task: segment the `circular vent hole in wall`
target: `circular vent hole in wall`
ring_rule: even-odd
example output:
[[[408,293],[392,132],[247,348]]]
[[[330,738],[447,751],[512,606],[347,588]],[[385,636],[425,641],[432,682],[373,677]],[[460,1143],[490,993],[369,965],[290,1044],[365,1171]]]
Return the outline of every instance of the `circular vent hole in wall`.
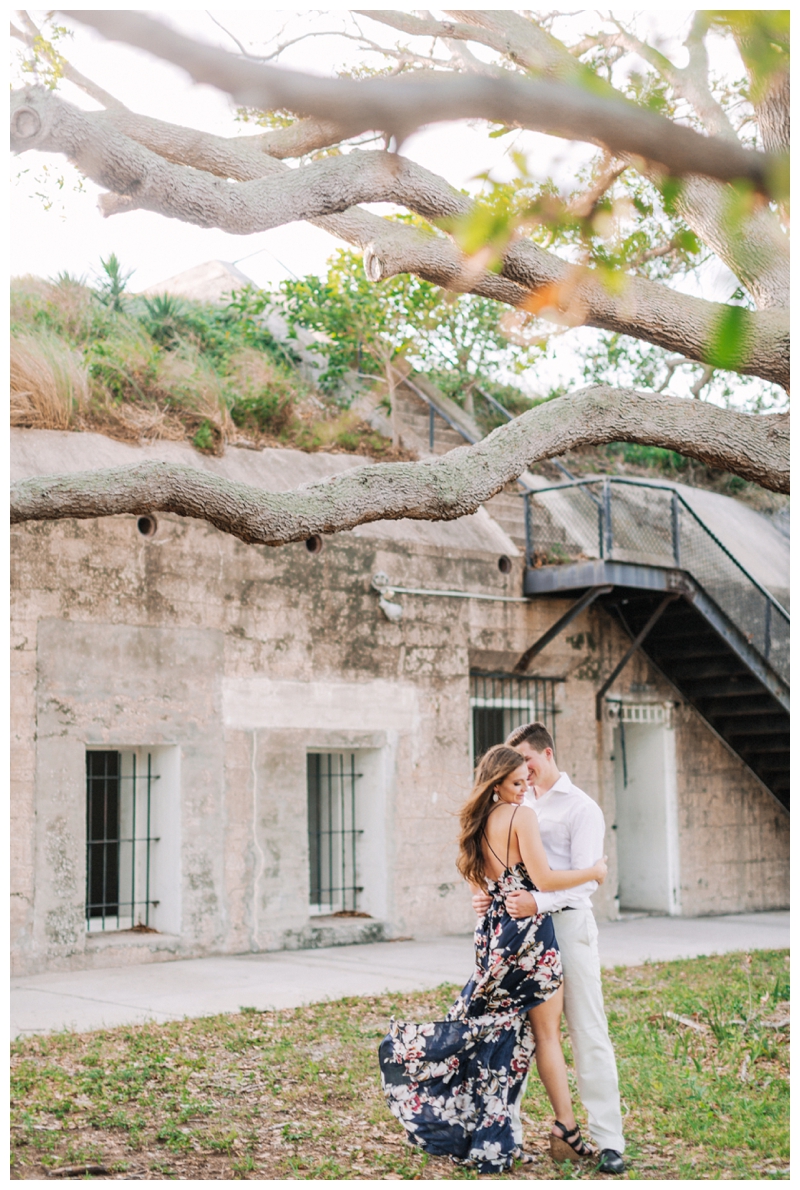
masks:
[[[501,573],[505,575],[509,574],[512,568],[512,564],[510,558],[503,554],[498,561],[498,568]]]
[[[320,535],[313,535],[305,541],[305,547],[310,554],[316,554],[320,553],[323,547],[323,541]]]
[[[154,536],[157,530],[157,522],[155,517],[150,515],[147,515],[137,518],[137,527],[138,531],[143,537],[150,538]]]

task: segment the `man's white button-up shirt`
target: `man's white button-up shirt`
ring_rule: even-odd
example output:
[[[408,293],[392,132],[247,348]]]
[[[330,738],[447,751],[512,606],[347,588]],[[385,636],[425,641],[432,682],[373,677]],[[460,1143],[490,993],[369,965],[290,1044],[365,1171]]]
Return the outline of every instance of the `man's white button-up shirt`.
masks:
[[[603,843],[605,831],[605,823],[602,811],[596,802],[574,784],[565,772],[561,772],[559,778],[549,790],[537,798],[532,791],[526,793],[524,803],[536,812],[543,845],[551,870],[581,869],[590,867],[604,854]],[[567,907],[592,909],[591,896],[598,887],[597,881],[590,881],[569,890],[553,892],[536,892],[535,897],[539,912],[553,912]]]

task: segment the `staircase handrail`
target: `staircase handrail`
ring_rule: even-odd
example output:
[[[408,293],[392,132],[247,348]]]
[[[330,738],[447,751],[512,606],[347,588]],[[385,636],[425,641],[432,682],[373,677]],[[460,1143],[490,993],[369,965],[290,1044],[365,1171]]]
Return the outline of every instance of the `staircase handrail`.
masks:
[[[502,414],[508,421],[514,420],[515,416],[499,402],[493,397],[479,386],[475,385],[473,390],[476,392],[496,410]]]
[[[634,479],[627,477],[601,476],[591,479],[583,478],[520,493],[521,497],[527,499],[531,494],[536,496],[550,492],[605,482],[666,491],[676,498],[700,527],[734,564],[749,582],[759,591],[788,623],[790,619],[790,613],[771,592],[760,583],[722,542],[674,486],[664,483]]]
[[[542,488],[531,488],[520,476],[517,481],[523,491],[518,494],[524,499],[549,492],[604,482],[665,491],[677,499],[701,529],[729,559],[749,582],[763,595],[780,616],[790,623],[790,613],[771,592],[758,581],[723,543],[676,488],[669,484],[616,476],[604,476],[599,478],[589,479],[571,478],[566,482]],[[474,446],[476,440],[442,410],[437,403],[408,377],[404,377],[402,382],[407,386],[467,442]],[[489,394],[476,385],[475,390],[510,421],[516,418]],[[549,460],[568,474],[565,468],[555,460]],[[588,492],[596,505],[600,503],[593,493]]]
[[[479,440],[470,435],[464,428],[460,426],[445,413],[433,399],[421,389],[406,375],[398,383],[398,388],[401,383],[408,387],[418,396],[456,432],[460,434],[462,438],[472,446]]]
[[[431,410],[437,414],[470,445],[474,445],[478,440],[472,437],[466,429],[449,417],[432,397],[419,388],[407,375],[401,382],[407,386],[427,404]],[[505,416],[508,421],[514,421],[517,415],[512,414],[494,398],[478,386],[475,386],[475,391],[489,403]],[[558,459],[549,459],[553,465],[570,479],[575,479],[574,475]],[[533,488],[520,476],[516,482],[527,492],[532,492],[538,490]]]

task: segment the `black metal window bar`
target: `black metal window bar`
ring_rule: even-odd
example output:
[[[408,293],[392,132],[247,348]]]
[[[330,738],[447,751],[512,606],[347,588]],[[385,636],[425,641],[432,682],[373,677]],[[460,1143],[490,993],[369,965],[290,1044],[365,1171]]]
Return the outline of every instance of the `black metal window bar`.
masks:
[[[159,840],[151,835],[151,796],[153,783],[160,778],[152,771],[151,754],[147,754],[145,773],[137,772],[137,752],[87,751],[86,756],[86,922],[89,932],[150,927],[152,911],[159,903],[150,897],[151,846]]]
[[[363,775],[356,771],[356,755],[352,753],[309,753],[307,759],[309,859],[309,889],[310,911],[314,914],[352,913],[358,911],[358,894],[364,890],[358,883],[357,843],[362,832],[357,825],[356,805],[356,783]]]
[[[556,714],[555,688],[559,679],[542,677],[521,677],[500,673],[487,673],[473,671],[470,676],[470,692],[473,764],[492,746],[503,742],[513,729],[525,723],[536,721],[544,723],[555,740]]]
[[[788,678],[790,614],[777,598],[756,580],[717,537],[680,494],[668,485],[610,476],[600,480],[577,480],[520,494],[525,500],[526,550],[528,566],[563,564],[590,557],[682,569],[691,575],[781,677]]]

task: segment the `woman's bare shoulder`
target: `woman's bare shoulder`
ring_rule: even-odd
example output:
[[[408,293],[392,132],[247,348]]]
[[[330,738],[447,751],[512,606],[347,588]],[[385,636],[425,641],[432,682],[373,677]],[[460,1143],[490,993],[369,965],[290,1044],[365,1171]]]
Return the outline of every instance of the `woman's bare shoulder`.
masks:
[[[535,825],[538,827],[538,819],[535,810],[527,804],[523,803],[517,807],[517,812],[514,820],[515,824],[526,828]]]

